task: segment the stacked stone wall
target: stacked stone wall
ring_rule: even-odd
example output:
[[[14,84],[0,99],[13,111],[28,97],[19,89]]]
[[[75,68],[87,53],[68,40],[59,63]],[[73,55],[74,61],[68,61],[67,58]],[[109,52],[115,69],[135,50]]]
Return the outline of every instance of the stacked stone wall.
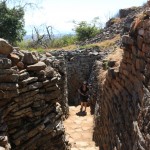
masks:
[[[67,105],[63,105],[64,95],[62,90],[64,89],[65,75],[58,69],[61,62],[57,60],[49,54],[43,55],[33,52],[14,50],[7,42],[0,38],[0,148],[8,150],[9,149],[24,150],[26,149],[31,150],[37,149],[44,150],[65,150],[69,149],[68,144],[65,137],[65,132],[63,124],[63,116],[67,114],[68,110]],[[62,108],[67,110],[62,111]]]
[[[95,60],[100,59],[101,59],[102,55],[102,53],[93,50],[89,51],[84,50],[83,52],[76,53],[72,55],[68,55],[66,60],[67,62],[67,71],[68,89],[68,94],[69,104],[72,105],[76,105],[80,104],[79,93],[78,95],[78,90],[82,84],[83,81],[88,81],[91,73],[93,64],[94,64]]]
[[[144,17],[139,19],[133,23],[130,31],[130,35],[124,35],[122,39],[123,56],[118,68],[107,65],[108,69],[103,81],[101,78],[104,71],[104,65],[100,64],[99,63],[97,67],[101,68],[98,78],[99,80],[99,96],[97,100],[98,107],[96,107],[95,121],[94,134],[93,136],[95,141],[99,146],[101,150],[150,150],[150,91],[149,87],[150,79],[150,29],[149,31],[150,23],[150,18],[149,20],[150,11],[148,11],[143,14]]]
[[[97,59],[101,59],[103,56],[107,54],[107,52],[103,51],[102,51],[98,48],[93,48],[89,49],[85,49],[68,51],[62,51],[64,50],[58,51],[54,51],[50,53],[55,56],[61,62],[63,57],[63,61],[65,68],[67,85],[64,86],[67,87],[66,94],[68,98],[66,101],[67,101],[69,105],[76,105],[80,104],[79,93],[78,95],[78,90],[82,84],[82,83],[85,79],[87,82],[89,78],[92,70],[92,67],[94,63]]]

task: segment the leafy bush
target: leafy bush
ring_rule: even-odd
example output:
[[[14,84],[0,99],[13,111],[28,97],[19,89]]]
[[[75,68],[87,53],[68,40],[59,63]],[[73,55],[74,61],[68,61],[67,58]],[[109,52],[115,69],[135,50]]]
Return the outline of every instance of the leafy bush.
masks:
[[[25,30],[23,29],[24,27],[24,18],[23,20],[24,15],[24,11],[22,7],[19,7],[15,8],[15,7],[11,9],[7,7],[6,2],[0,2],[0,12],[1,10],[0,15],[0,37],[8,40],[11,44],[15,44],[17,42],[15,41],[20,41],[22,40],[24,35],[25,35]]]
[[[65,35],[59,38],[56,38],[51,41],[49,46],[53,48],[58,48],[70,45],[75,43],[76,39],[76,37],[72,35]]]
[[[51,40],[46,40],[42,42],[46,43],[47,47],[46,48],[60,48],[70,45],[74,44],[76,41],[76,36],[72,35],[64,35],[64,36],[57,38],[55,38]],[[18,46],[23,49],[41,49],[41,48],[45,49],[45,47],[42,46],[44,45],[37,45],[33,42],[35,41],[30,40],[26,41],[18,42],[17,45]]]
[[[91,23],[87,23],[86,21],[82,21],[78,23],[77,24],[74,20],[75,25],[76,23],[75,30],[78,42],[79,41],[86,41],[84,40],[89,39],[96,36],[97,34],[101,32],[101,27],[100,27],[96,25],[101,23],[98,23],[98,19],[100,18],[97,17],[93,19]]]

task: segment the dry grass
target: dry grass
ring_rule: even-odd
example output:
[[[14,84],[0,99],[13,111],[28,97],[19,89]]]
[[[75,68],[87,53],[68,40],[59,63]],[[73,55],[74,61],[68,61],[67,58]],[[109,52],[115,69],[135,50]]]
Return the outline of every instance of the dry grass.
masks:
[[[70,45],[65,47],[59,48],[52,48],[46,49],[46,51],[59,50],[67,50],[65,51],[73,50],[77,49],[77,47],[74,43],[74,45]]]
[[[116,62],[114,67],[117,68],[118,68],[122,59],[123,51],[122,49],[118,48],[114,51],[114,52],[107,56],[106,58],[109,62],[111,60],[115,60]]]
[[[68,51],[74,50],[78,48],[86,48],[84,49],[89,48],[96,48],[94,47],[98,48],[97,47],[105,49],[111,47],[109,46],[114,46],[117,40],[118,41],[120,39],[120,35],[117,35],[113,38],[108,40],[104,40],[104,41],[92,44],[86,44],[88,45],[78,47],[76,44],[75,46],[75,44],[60,48],[52,48],[47,50],[55,50],[53,49],[58,50],[63,50],[61,49]]]
[[[91,46],[91,48],[94,47],[98,47],[106,49],[107,48],[111,46],[115,45],[116,41],[118,41],[120,39],[120,35],[117,35],[113,38],[108,40],[104,40],[104,41],[92,44],[89,44],[83,47],[87,48],[86,47],[90,48]]]
[[[77,49],[77,45],[73,44],[75,45],[70,45],[62,48],[62,49],[67,50],[73,50]]]
[[[114,68],[116,71],[119,69],[120,64],[122,60],[123,50],[119,48],[118,47],[115,51],[106,57],[106,60],[110,61],[111,60],[117,61],[116,62]],[[103,85],[105,83],[107,72],[109,70],[105,70],[101,69],[99,73],[99,78],[98,76],[99,82]]]
[[[112,21],[114,23],[120,23],[122,20],[119,18],[113,18]]]

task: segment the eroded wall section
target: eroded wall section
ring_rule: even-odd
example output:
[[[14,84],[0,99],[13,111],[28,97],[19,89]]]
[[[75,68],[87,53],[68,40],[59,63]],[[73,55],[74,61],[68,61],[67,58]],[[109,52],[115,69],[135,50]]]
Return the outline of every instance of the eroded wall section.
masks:
[[[99,146],[101,150],[150,150],[150,85],[149,87],[150,79],[150,18],[149,20],[150,11],[148,11],[143,14],[133,23],[130,31],[130,35],[123,35],[122,42],[123,54],[118,65],[118,61],[114,61],[115,63],[109,66],[109,62],[103,62],[103,64],[99,64],[102,69],[101,69],[98,77],[99,81],[99,91],[100,93],[97,102],[96,110],[95,114],[95,118],[94,139]],[[114,54],[114,60],[119,56]]]

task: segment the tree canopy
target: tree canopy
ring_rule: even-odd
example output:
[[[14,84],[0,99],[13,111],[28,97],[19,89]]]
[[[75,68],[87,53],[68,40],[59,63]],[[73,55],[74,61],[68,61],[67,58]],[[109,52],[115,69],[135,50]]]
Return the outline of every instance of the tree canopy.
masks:
[[[24,11],[23,7],[19,6],[17,7],[9,8],[7,7],[6,2],[1,2],[0,5],[0,11],[1,9],[0,18],[0,38],[3,38],[7,40],[11,43],[14,44],[18,41],[21,41],[22,40],[24,35],[25,35],[24,24]]]

